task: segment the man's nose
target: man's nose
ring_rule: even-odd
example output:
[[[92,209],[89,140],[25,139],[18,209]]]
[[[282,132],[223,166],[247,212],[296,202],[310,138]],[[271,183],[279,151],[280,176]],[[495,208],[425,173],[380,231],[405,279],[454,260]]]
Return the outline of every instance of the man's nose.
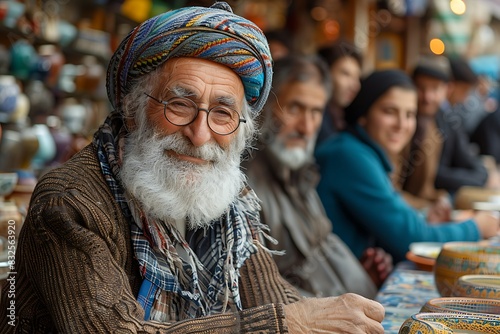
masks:
[[[301,116],[297,119],[298,125],[298,129],[303,135],[310,136],[314,135],[317,129],[317,122],[315,118],[314,111],[308,110],[304,110],[301,112]]]
[[[183,130],[184,135],[189,138],[193,145],[197,147],[202,146],[211,140],[213,134],[211,130],[208,125],[208,114],[205,110],[200,110],[197,116],[193,122],[186,126]]]

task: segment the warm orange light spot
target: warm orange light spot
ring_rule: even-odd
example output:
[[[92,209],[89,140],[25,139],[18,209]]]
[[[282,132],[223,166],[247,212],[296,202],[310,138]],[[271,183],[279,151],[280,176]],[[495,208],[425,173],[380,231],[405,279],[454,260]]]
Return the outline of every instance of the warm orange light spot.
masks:
[[[434,54],[439,55],[443,54],[445,50],[445,45],[443,41],[437,38],[435,38],[431,40],[429,45],[430,47],[430,49]]]
[[[340,30],[340,26],[338,22],[335,20],[330,20],[332,19],[324,21],[323,27],[323,32],[325,37],[327,41],[332,41],[338,38]]]

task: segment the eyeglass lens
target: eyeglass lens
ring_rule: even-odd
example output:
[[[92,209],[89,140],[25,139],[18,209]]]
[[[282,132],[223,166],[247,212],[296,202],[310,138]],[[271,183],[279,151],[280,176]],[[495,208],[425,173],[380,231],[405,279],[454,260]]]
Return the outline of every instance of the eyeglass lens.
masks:
[[[215,107],[209,110],[199,108],[194,102],[189,99],[183,98],[173,98],[164,104],[165,117],[174,125],[183,126],[192,122],[198,116],[198,110],[202,110],[208,113],[208,125],[213,131],[219,134],[228,134],[233,132],[239,127],[240,120],[238,112],[229,108],[221,106]]]

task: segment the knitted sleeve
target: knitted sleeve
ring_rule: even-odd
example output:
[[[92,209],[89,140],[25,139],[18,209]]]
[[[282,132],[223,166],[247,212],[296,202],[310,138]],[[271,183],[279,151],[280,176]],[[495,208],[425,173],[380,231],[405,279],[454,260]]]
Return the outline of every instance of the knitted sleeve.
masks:
[[[278,303],[289,304],[298,301],[301,297],[297,289],[294,287],[280,275],[278,268],[275,262],[268,251],[263,249],[259,241],[255,240],[259,251],[248,259],[240,270],[241,279],[240,290],[241,298],[245,307],[252,307],[272,303]]]
[[[19,266],[24,266],[31,286],[40,304],[46,307],[56,332],[73,333],[215,333],[287,333],[283,308],[279,301],[287,302],[286,298],[262,298],[269,293],[266,289],[275,287],[273,281],[278,277],[272,276],[270,280],[263,277],[267,274],[260,272],[254,274],[259,276],[255,286],[246,285],[245,294],[255,294],[257,297],[251,308],[235,313],[228,313],[167,324],[143,321],[144,312],[134,297],[124,265],[127,251],[116,236],[121,233],[112,215],[103,214],[99,196],[91,198],[76,190],[60,194],[52,194],[34,204],[23,229],[18,250]],[[262,259],[268,262],[270,257],[263,255]],[[280,289],[275,295],[282,294]],[[269,303],[261,304],[264,300]]]

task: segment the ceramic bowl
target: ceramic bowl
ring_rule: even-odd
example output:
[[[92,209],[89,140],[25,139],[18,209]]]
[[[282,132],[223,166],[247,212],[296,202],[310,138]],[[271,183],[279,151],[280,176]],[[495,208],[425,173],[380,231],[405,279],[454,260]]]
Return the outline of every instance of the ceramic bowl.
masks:
[[[0,198],[9,195],[13,191],[17,183],[18,177],[17,173],[1,172],[0,173]]]
[[[500,318],[497,316],[482,314],[468,314],[446,313],[419,313],[412,316],[404,322],[399,331],[399,334],[408,334],[412,333],[429,334],[436,334],[483,333],[496,334],[500,333]]]
[[[419,270],[427,271],[432,272],[436,261],[436,260],[432,258],[417,255],[412,252],[413,251],[408,251],[406,254],[406,259],[414,263]]]
[[[436,287],[441,296],[446,297],[451,297],[459,277],[472,274],[500,275],[500,247],[491,246],[483,243],[473,242],[450,242],[444,244],[437,258],[434,268],[434,275]]]
[[[435,242],[415,242],[410,244],[409,249],[406,255],[406,258],[414,263],[418,269],[428,271],[432,271],[433,269],[438,255],[441,250],[443,243]]]
[[[455,287],[453,291],[453,296],[466,297],[470,297],[490,299],[500,299],[500,275],[464,275],[459,278]]]
[[[490,299],[459,297],[444,297],[440,298],[434,298],[430,300],[421,308],[420,312],[433,313],[468,313],[466,314],[474,313],[496,315],[500,315],[500,300]]]

